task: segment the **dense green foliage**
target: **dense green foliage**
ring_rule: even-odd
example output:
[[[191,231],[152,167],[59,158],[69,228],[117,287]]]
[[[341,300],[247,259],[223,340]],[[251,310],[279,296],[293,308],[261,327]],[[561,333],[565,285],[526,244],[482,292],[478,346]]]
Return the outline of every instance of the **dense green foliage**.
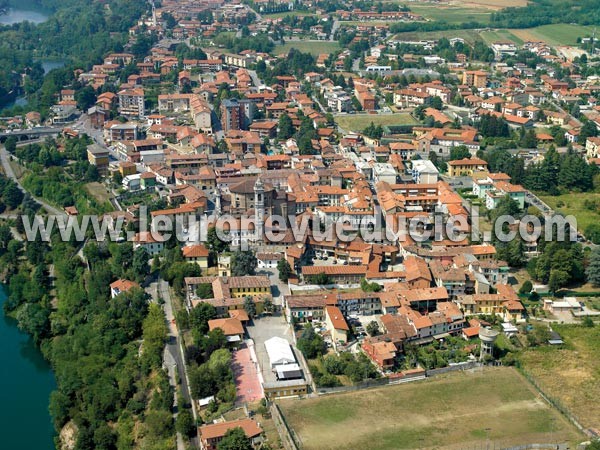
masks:
[[[306,324],[302,333],[297,342],[297,348],[303,353],[306,358],[311,359],[315,358],[324,354],[326,349],[323,338],[318,334],[315,331],[311,324]]]
[[[507,8],[492,14],[491,21],[495,27],[504,28],[527,28],[554,23],[577,23],[583,25],[592,25],[600,23],[600,1],[596,0],[531,0],[526,7],[511,8]]]
[[[73,80],[73,68],[90,69],[92,64],[100,62],[103,56],[110,51],[122,51],[127,31],[148,7],[149,3],[124,0],[111,0],[107,2],[90,2],[86,0],[40,0],[41,7],[54,12],[47,21],[37,25],[26,22],[0,27],[0,107],[6,104],[9,99],[6,94],[20,85],[20,74],[27,70],[24,87],[29,96],[29,107],[40,110],[45,110],[55,101],[54,96],[67,82]],[[41,64],[34,61],[33,57],[59,57],[68,59],[68,66],[62,69],[56,69],[44,79]]]

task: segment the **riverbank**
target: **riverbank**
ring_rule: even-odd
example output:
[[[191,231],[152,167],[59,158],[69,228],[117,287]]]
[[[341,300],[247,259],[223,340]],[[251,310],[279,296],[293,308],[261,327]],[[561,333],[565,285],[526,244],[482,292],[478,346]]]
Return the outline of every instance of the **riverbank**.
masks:
[[[54,448],[53,440],[54,430],[48,408],[50,394],[56,387],[54,376],[49,365],[29,335],[19,330],[16,320],[6,315],[0,309],[0,339],[3,344],[0,348],[0,382],[3,386],[1,398],[0,417],[0,429],[2,433],[2,447],[9,449],[23,448],[41,450],[50,450]],[[0,284],[0,308],[6,299],[7,293],[4,286]]]

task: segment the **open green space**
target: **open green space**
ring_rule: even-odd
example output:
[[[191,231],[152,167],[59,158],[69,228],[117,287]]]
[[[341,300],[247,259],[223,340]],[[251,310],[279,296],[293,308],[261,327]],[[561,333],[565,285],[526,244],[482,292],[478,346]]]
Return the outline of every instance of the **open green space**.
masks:
[[[572,215],[576,217],[578,230],[583,231],[591,224],[600,222],[600,193],[568,193],[558,196],[541,196],[539,197],[553,209],[566,215]],[[593,206],[598,204],[598,207]]]
[[[410,8],[413,13],[420,15],[427,19],[437,21],[444,21],[452,24],[470,22],[489,23],[491,15],[491,12],[480,8],[470,8],[449,6],[431,5],[416,5],[410,4]]]
[[[558,332],[566,344],[560,347],[544,346],[531,349],[524,351],[520,357],[523,367],[536,381],[548,396],[570,411],[585,428],[600,428],[600,369],[600,325],[590,328],[579,325],[564,325],[552,324],[554,331]]]
[[[514,43],[518,45],[522,45],[524,41],[519,37],[514,35],[511,31],[504,29],[497,30],[483,31],[479,34],[487,44],[491,44],[495,42],[504,42],[509,41]]]
[[[300,400],[294,399],[279,401],[288,424],[296,433],[304,449],[337,449],[356,448],[378,450],[412,448],[469,448],[484,445],[489,434],[489,447],[502,448],[519,444],[547,442],[551,432],[553,441],[575,443],[585,439],[559,412],[549,406],[517,371],[511,368],[497,368],[471,372],[457,372],[421,381],[394,386]]]
[[[524,41],[543,41],[551,45],[576,45],[578,37],[592,36],[593,28],[585,26],[573,24],[552,24],[550,25],[545,25],[533,28],[523,29],[514,29],[509,31]]]
[[[379,125],[386,126],[394,126],[418,124],[418,123],[409,113],[399,113],[395,114],[351,114],[334,116],[336,122],[345,132],[353,131],[357,132],[365,129],[372,121],[375,126]]]
[[[449,39],[454,38],[463,38],[467,43],[472,44],[476,41],[481,39],[479,31],[470,29],[465,30],[447,30],[427,32],[404,32],[396,34],[394,39],[399,40],[413,41],[426,40],[436,40],[444,37]]]
[[[291,41],[286,43],[283,45],[278,45],[273,49],[272,53],[276,55],[289,53],[290,49],[294,48],[304,53],[309,53],[316,56],[320,54],[331,54],[341,49],[337,42],[323,41]]]

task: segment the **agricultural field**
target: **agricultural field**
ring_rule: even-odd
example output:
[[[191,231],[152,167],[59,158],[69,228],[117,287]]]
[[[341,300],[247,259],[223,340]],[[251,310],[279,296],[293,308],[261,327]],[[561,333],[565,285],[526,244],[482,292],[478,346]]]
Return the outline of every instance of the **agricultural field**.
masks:
[[[524,41],[510,31],[505,29],[498,29],[500,30],[486,31],[482,31],[480,34],[481,38],[489,45],[495,42],[504,41],[502,42],[508,41],[512,42],[518,45],[522,45]]]
[[[522,7],[527,5],[527,0],[471,0],[464,2],[460,2],[461,5],[471,7],[485,8],[488,9],[497,10],[509,7]]]
[[[107,190],[105,186],[101,183],[97,182],[86,183],[85,187],[86,191],[98,201],[99,203],[104,204],[110,201],[110,195]]]
[[[444,21],[451,24],[468,22],[472,21],[482,23],[488,23],[490,20],[491,12],[477,8],[472,8],[460,6],[436,5],[415,5],[411,3],[409,7],[412,12],[432,21]]]
[[[524,41],[543,41],[551,45],[576,45],[577,37],[591,36],[594,30],[590,27],[572,24],[553,24],[551,25],[545,25],[533,28],[523,29],[510,29],[511,33]]]
[[[405,32],[396,34],[394,39],[411,41],[424,40],[436,40],[445,37],[449,39],[455,37],[464,39],[466,43],[472,44],[476,41],[482,39],[478,30],[468,30],[447,30],[428,32]]]
[[[379,125],[386,126],[412,125],[418,123],[409,113],[398,113],[396,114],[353,114],[339,115],[335,116],[335,121],[344,131],[348,132],[352,131],[356,132],[364,130],[372,121],[375,126]]]
[[[276,55],[283,54],[288,54],[291,48],[294,48],[302,52],[311,54],[317,56],[322,53],[329,54],[340,50],[340,46],[337,42],[323,41],[291,41],[286,43],[283,45],[278,45],[273,49],[272,53]]]
[[[540,198],[553,209],[567,215],[573,215],[577,220],[577,227],[579,231],[584,231],[591,223],[597,223],[600,219],[600,193],[568,193],[558,196],[541,196]],[[594,207],[594,203],[598,206]]]
[[[600,325],[590,328],[579,325],[562,325],[554,324],[553,329],[560,334],[565,343],[564,347],[542,347],[524,351],[521,356],[522,366],[536,381],[544,391],[548,395],[570,411],[585,428],[600,428],[600,373]]]
[[[413,383],[300,400],[295,399],[283,400],[279,403],[288,424],[292,428],[306,450],[357,448],[375,450],[414,448],[433,448],[456,449],[485,445],[489,434],[488,448],[502,448],[519,444],[554,441],[574,444],[586,439],[560,413],[548,405],[519,373],[511,368],[495,368],[481,371],[456,372]]]

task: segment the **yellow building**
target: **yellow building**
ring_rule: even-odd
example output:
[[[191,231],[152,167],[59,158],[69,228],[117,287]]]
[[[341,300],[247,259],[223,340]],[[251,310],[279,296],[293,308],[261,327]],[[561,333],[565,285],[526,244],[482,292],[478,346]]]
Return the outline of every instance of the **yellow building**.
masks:
[[[208,263],[209,251],[202,243],[197,245],[186,246],[182,248],[183,256],[186,262],[195,263],[199,265],[203,269],[208,269]]]
[[[448,174],[450,177],[461,176],[472,176],[476,172],[483,171],[487,172],[487,162],[481,159],[477,158],[465,158],[460,160],[456,160],[448,162]]]
[[[474,86],[478,88],[484,88],[487,86],[488,78],[488,73],[484,71],[465,71],[463,75],[463,84],[470,86]]]

